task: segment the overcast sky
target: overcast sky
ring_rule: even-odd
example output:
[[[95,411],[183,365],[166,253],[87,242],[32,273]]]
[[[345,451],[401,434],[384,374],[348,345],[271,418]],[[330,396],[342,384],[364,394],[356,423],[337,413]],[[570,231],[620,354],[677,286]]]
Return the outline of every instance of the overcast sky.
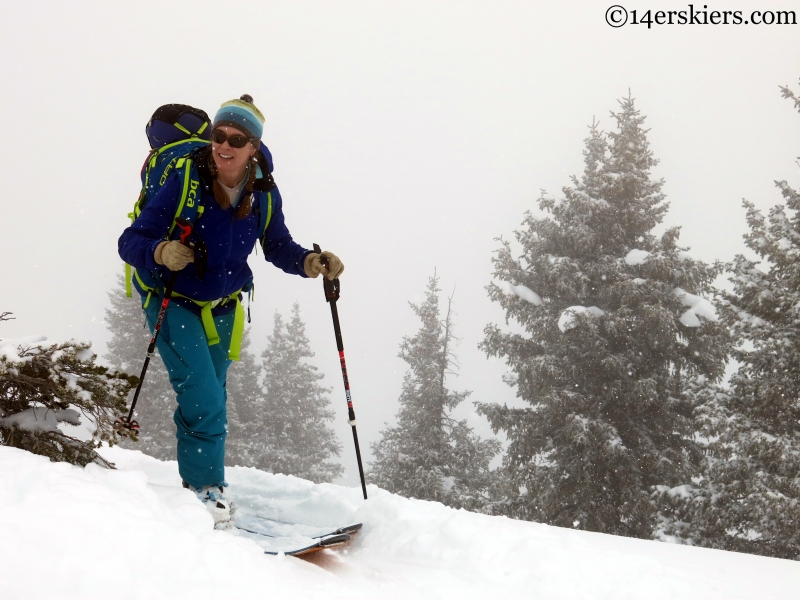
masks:
[[[773,181],[784,179],[800,187],[800,117],[777,87],[788,84],[800,93],[800,26],[608,26],[604,17],[610,1],[360,2],[7,2],[0,3],[0,111],[2,115],[0,245],[0,311],[12,311],[17,319],[0,325],[1,338],[44,333],[49,339],[87,338],[102,355],[108,335],[103,321],[108,292],[123,269],[115,247],[139,188],[138,172],[149,148],[143,127],[159,104],[189,103],[213,114],[222,102],[249,92],[266,117],[264,139],[273,153],[288,226],[298,242],[335,251],[346,265],[339,308],[363,453],[395,414],[405,364],[397,356],[399,342],[419,326],[407,302],[421,300],[428,278],[436,271],[447,294],[454,292],[461,375],[448,381],[453,388],[473,390],[472,400],[514,402],[514,390],[502,384],[503,363],[487,360],[477,348],[486,323],[503,321],[503,313],[485,297],[497,236],[511,238],[542,188],[557,196],[573,174],[581,174],[583,141],[594,117],[606,131],[614,127],[609,113],[630,90],[651,129],[650,141],[671,207],[664,225],[683,225],[681,240],[699,258],[729,260],[743,249],[744,197],[765,209],[781,201]],[[319,366],[331,387],[349,484],[357,480],[330,316],[319,282],[284,275],[257,256],[251,256],[257,287],[251,330],[256,348],[262,349],[276,309],[288,316],[293,300],[299,300]],[[797,1],[725,0],[707,10],[800,10]],[[688,3],[615,0],[630,10],[688,10]],[[467,403],[459,412],[486,431]]]

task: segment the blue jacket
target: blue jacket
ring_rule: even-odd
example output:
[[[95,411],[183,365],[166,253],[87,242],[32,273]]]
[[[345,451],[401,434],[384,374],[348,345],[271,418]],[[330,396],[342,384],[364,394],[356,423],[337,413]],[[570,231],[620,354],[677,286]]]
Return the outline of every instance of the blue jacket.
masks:
[[[174,290],[180,294],[196,300],[205,301],[223,298],[243,288],[247,289],[252,281],[252,273],[246,261],[258,238],[258,218],[253,209],[246,218],[236,220],[233,208],[221,209],[213,194],[211,178],[204,169],[198,169],[201,182],[201,202],[205,211],[195,220],[194,230],[208,247],[208,260],[205,277],[202,281],[197,277],[194,265],[190,264],[178,273]],[[181,195],[179,173],[173,173],[131,226],[122,233],[118,243],[120,257],[135,268],[144,283],[150,287],[162,287],[172,273],[165,267],[155,263],[154,252],[159,243],[165,240],[174,218]],[[277,187],[271,187],[273,209],[262,247],[265,259],[288,273],[306,277],[303,266],[306,256],[311,252],[294,242],[284,220],[281,197]],[[254,187],[253,208],[260,206],[262,210],[267,210],[267,187],[264,180],[258,179]],[[272,163],[261,156],[261,163],[271,171]],[[141,293],[145,292],[134,277],[134,284]],[[271,175],[266,177],[273,186]]]

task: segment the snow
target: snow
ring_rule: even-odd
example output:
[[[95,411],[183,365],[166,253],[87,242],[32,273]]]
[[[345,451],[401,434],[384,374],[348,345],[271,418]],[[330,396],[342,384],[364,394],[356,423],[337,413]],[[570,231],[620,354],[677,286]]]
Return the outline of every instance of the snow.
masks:
[[[564,310],[561,314],[558,321],[558,327],[562,333],[577,326],[578,322],[575,315],[582,314],[587,314],[594,317],[602,317],[605,313],[603,310],[595,306],[586,307],[582,306],[571,306]]]
[[[674,498],[691,498],[693,495],[693,490],[692,486],[688,485],[682,485],[672,488],[665,486],[656,486],[657,490],[661,492],[666,492],[670,496]]]
[[[757,326],[763,326],[767,323],[765,320],[757,316],[751,314],[745,311],[739,311],[737,314],[740,320],[751,324]]]
[[[627,254],[624,259],[625,263],[630,266],[635,266],[643,264],[648,261],[650,256],[650,252],[643,250],[636,249],[632,249]]]
[[[19,349],[33,346],[48,339],[44,336],[39,335],[35,336],[30,336],[12,339],[0,339],[0,357],[5,358],[8,363],[20,362],[23,360],[19,355]]]
[[[30,346],[46,340],[46,336],[40,335],[33,335],[19,338],[0,338],[0,348],[4,348],[8,346],[15,348],[19,346]]]
[[[21,429],[29,431],[40,431],[44,432],[59,430],[59,422],[65,422],[77,426],[80,424],[80,415],[78,411],[71,409],[57,410],[53,410],[43,407],[33,407],[0,419],[0,423],[9,428],[15,424]]]
[[[91,349],[87,348],[87,349],[81,351],[76,354],[76,359],[82,362],[90,361],[94,354]]]
[[[539,306],[543,304],[542,298],[535,292],[523,285],[513,285],[509,283],[506,285],[507,293],[512,294],[536,306]]]
[[[326,551],[327,569],[296,558],[265,555],[253,541],[213,529],[211,517],[190,492],[182,488],[175,463],[157,461],[138,452],[116,448],[103,450],[104,456],[117,464],[119,470],[106,470],[94,465],[80,468],[7,447],[0,447],[0,482],[6,503],[0,514],[0,572],[4,599],[65,599],[106,598],[159,600],[207,597],[293,599],[519,598],[564,599],[771,599],[796,597],[800,576],[797,562],[583,532],[454,510],[435,503],[402,498],[369,485],[370,500],[362,500],[360,489],[310,482],[288,476],[267,474],[248,467],[227,469],[231,492],[241,505],[271,518],[298,519],[320,526],[329,522],[364,522],[364,527],[346,550]]]
[[[683,305],[689,307],[681,316],[679,320],[686,327],[699,327],[703,324],[699,317],[709,321],[718,321],[716,310],[712,303],[706,299],[689,293],[680,288],[676,288],[672,291],[679,299]]]

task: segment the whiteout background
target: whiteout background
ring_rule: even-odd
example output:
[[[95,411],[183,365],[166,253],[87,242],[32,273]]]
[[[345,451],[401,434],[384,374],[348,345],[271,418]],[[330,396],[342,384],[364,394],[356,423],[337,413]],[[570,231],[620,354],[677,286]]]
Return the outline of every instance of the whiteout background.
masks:
[[[514,391],[502,383],[503,363],[488,360],[476,349],[486,323],[503,321],[502,312],[485,297],[497,236],[511,237],[542,188],[556,195],[582,167],[582,144],[594,116],[607,131],[614,128],[608,111],[630,90],[651,129],[650,140],[671,206],[665,225],[682,224],[681,242],[704,260],[729,260],[743,249],[743,196],[765,210],[781,200],[772,181],[785,178],[797,187],[800,121],[791,103],[780,97],[778,85],[796,86],[800,72],[800,26],[629,26],[613,30],[603,19],[609,1],[441,2],[417,2],[69,2],[3,2],[0,6],[0,111],[3,136],[0,145],[0,311],[13,311],[16,320],[1,324],[3,338],[39,333],[54,338],[90,339],[102,355],[108,335],[103,322],[106,294],[123,268],[115,247],[139,188],[138,171],[148,149],[143,127],[156,107],[167,102],[189,103],[213,114],[221,102],[248,92],[266,115],[265,140],[273,153],[288,224],[296,240],[309,248],[314,241],[340,255],[346,264],[340,311],[363,452],[394,417],[405,363],[396,357],[401,336],[414,334],[419,324],[406,303],[421,300],[428,277],[436,270],[447,295],[455,289],[461,375],[449,385],[475,391],[471,400],[515,402]],[[252,328],[256,349],[262,349],[276,309],[288,316],[292,302],[298,300],[338,415],[335,426],[344,444],[345,484],[356,485],[357,479],[329,313],[318,282],[288,277],[257,256],[250,258],[258,286]],[[796,2],[723,1],[708,10],[800,10]],[[628,10],[687,10],[688,2],[625,2]],[[459,412],[486,433],[486,426],[466,402]]]

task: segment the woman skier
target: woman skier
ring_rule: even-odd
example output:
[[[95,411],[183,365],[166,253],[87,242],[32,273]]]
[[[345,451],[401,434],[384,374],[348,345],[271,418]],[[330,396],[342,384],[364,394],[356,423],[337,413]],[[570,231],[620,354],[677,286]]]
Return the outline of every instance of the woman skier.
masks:
[[[265,259],[290,274],[314,278],[321,274],[333,280],[343,273],[343,263],[331,252],[315,253],[294,242],[284,221],[281,197],[271,177],[271,157],[260,150],[264,118],[249,95],[222,104],[212,124],[211,144],[193,154],[200,182],[196,195],[186,194],[185,184],[176,168],[131,226],[119,238],[119,255],[136,269],[133,283],[143,298],[143,307],[152,332],[163,299],[166,281],[176,272],[174,290],[156,343],[178,399],[174,418],[177,428],[177,460],[184,487],[194,490],[212,514],[217,528],[232,527],[232,507],[224,477],[224,459],[227,428],[226,409],[226,373],[232,359],[237,359],[243,325],[241,294],[252,290],[252,273],[246,262],[257,241],[262,247]],[[193,248],[169,237],[180,202],[198,202],[202,209],[193,226]],[[267,211],[267,227],[259,239],[259,229]],[[194,257],[202,252],[202,266]]]

